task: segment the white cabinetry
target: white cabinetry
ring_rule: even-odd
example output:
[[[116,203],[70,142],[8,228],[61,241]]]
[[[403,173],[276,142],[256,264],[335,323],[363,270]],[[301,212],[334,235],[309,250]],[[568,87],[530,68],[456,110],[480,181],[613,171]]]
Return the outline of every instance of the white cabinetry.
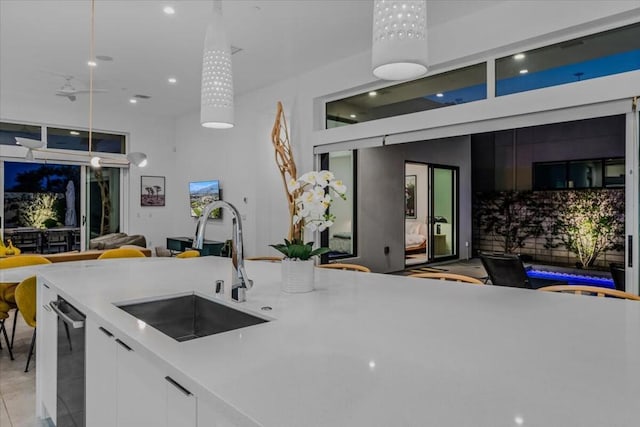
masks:
[[[90,319],[86,319],[86,397],[86,425],[93,427],[112,427],[116,425],[116,398],[117,394],[116,381],[116,348],[113,335],[106,329],[98,325]]]
[[[168,427],[196,427],[196,397],[166,374],[155,364],[130,347],[124,338],[120,339],[109,330],[88,319],[86,323],[87,342],[86,381],[87,425],[93,427],[137,427],[141,426]]]
[[[179,384],[174,381],[169,377],[166,378],[167,396],[167,426],[170,427],[176,426],[193,427],[197,426],[196,413],[196,400],[195,396],[185,389]],[[203,426],[212,427],[216,424],[211,423],[209,424]]]
[[[57,295],[46,283],[39,283],[37,294],[38,313],[37,315],[38,327],[36,351],[36,371],[42,375],[37,375],[38,387],[40,394],[37,401],[42,403],[36,407],[38,417],[43,419],[49,417],[56,424],[57,360],[57,346],[58,318],[49,305],[49,302],[57,300]]]
[[[163,427],[167,426],[166,412],[166,389],[165,380],[161,372],[153,365],[139,355],[123,342],[117,339],[117,427],[126,427],[153,426]]]

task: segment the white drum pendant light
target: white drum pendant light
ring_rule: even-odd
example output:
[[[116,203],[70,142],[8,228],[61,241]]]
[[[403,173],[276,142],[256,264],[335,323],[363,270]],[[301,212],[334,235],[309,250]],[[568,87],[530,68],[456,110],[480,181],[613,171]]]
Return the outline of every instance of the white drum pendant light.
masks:
[[[222,7],[221,0],[215,0],[211,21],[207,28],[204,46],[202,73],[201,98],[201,124],[205,127],[223,129],[234,127],[234,102],[231,55],[231,47],[228,40],[222,14]]]
[[[391,80],[406,80],[419,77],[427,73],[428,46],[427,48],[426,0],[413,1],[375,0],[373,22],[373,35],[372,62],[373,74],[380,79]]]

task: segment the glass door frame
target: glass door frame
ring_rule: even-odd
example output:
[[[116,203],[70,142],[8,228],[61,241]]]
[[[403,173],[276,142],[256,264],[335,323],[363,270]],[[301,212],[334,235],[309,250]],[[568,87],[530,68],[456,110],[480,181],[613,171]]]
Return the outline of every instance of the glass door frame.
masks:
[[[459,198],[460,194],[459,185],[459,167],[456,166],[428,163],[428,187],[429,195],[428,218],[428,263],[451,260],[459,259],[459,229],[460,225],[459,210]],[[451,255],[436,257],[435,250],[435,239],[437,223],[435,221],[435,192],[433,186],[435,179],[435,169],[443,169],[452,171],[453,182],[451,184],[452,204],[452,214],[454,223],[452,226],[453,235],[451,241]]]
[[[632,111],[626,114],[626,147],[625,166],[626,172],[625,185],[625,277],[626,291],[636,295],[640,295],[640,278],[638,273],[640,269],[639,239],[640,219],[640,139],[640,113],[637,108],[640,100],[637,96],[633,101]]]
[[[80,183],[79,187],[80,207],[80,212],[77,213],[77,222],[80,229],[80,250],[83,251],[89,249],[89,240],[88,223],[87,221],[89,197],[87,193],[88,179],[92,167],[84,163],[60,159],[39,159],[34,163],[70,165],[80,167]],[[118,189],[119,193],[119,229],[124,232],[128,232],[129,220],[127,213],[130,205],[129,198],[130,193],[129,189],[130,171],[126,168],[120,168],[120,174]],[[3,237],[5,234],[5,205],[4,201],[5,167],[5,162],[24,162],[24,159],[10,156],[2,156],[0,159],[0,232]]]

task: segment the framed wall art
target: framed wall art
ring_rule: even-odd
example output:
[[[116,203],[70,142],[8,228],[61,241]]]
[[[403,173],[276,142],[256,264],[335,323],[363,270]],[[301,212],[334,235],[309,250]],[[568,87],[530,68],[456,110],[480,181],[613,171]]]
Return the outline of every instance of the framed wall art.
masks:
[[[165,176],[141,176],[141,206],[165,206]]]
[[[405,217],[415,219],[416,217],[416,191],[417,175],[405,175]]]

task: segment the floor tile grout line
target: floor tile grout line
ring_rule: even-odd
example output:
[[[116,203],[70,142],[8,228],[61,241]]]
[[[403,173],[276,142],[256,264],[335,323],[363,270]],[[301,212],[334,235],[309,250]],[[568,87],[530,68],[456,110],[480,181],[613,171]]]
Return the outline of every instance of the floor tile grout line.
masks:
[[[9,422],[9,427],[13,427],[13,423],[9,414],[8,409],[4,400],[4,397],[0,395],[0,397],[1,403],[4,408],[5,413]]]

